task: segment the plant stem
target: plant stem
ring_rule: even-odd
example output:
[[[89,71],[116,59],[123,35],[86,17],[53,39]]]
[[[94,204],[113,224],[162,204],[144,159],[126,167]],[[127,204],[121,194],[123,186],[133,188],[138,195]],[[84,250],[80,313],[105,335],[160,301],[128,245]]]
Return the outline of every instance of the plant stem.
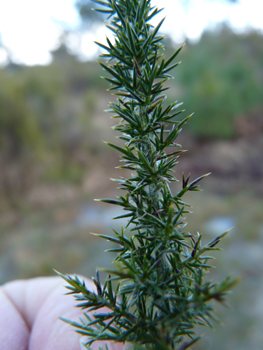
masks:
[[[108,59],[108,64],[100,63],[103,68],[112,78],[105,77],[111,84],[110,90],[116,91],[117,101],[110,104],[110,111],[121,121],[114,128],[121,133],[126,143],[123,147],[108,143],[112,147],[121,153],[123,167],[133,170],[131,178],[115,180],[126,194],[115,199],[101,199],[101,201],[122,207],[125,213],[116,218],[128,218],[128,223],[125,229],[121,226],[120,233],[114,230],[114,237],[98,234],[97,236],[116,243],[119,247],[108,250],[117,252],[115,269],[100,269],[109,274],[103,287],[100,284],[98,273],[94,279],[98,294],[86,290],[77,277],[62,276],[69,284],[69,289],[80,303],[79,306],[93,313],[93,321],[86,313],[83,323],[70,322],[81,334],[90,336],[87,347],[97,340],[111,340],[122,343],[132,343],[134,348],[141,347],[147,350],[186,350],[201,337],[194,337],[193,327],[197,324],[211,326],[209,319],[213,317],[211,306],[207,303],[213,299],[222,303],[227,290],[237,282],[227,279],[218,285],[204,279],[206,273],[212,266],[208,263],[212,256],[202,255],[209,251],[217,250],[216,246],[227,232],[202,247],[200,234],[193,236],[184,230],[186,225],[184,215],[188,212],[182,198],[187,191],[199,191],[199,183],[208,173],[189,183],[190,177],[182,177],[182,188],[174,196],[168,183],[177,180],[171,173],[182,150],[176,150],[179,145],[174,142],[190,116],[178,121],[174,119],[183,111],[177,110],[181,104],[176,102],[165,107],[165,95],[160,95],[166,88],[162,85],[172,77],[168,73],[180,63],[172,63],[182,48],[181,46],[168,60],[163,57],[163,36],[157,35],[163,20],[155,28],[151,28],[149,21],[160,11],[151,6],[151,0],[93,0],[104,8],[98,11],[106,11],[111,19],[110,27],[115,36],[115,45],[108,40],[108,46],[98,44],[107,52],[101,55]],[[112,279],[117,280],[118,284],[113,293]],[[177,148],[171,153],[166,153],[167,147]],[[109,311],[100,313],[101,307],[107,307]],[[128,230],[133,234],[129,239],[126,235]]]

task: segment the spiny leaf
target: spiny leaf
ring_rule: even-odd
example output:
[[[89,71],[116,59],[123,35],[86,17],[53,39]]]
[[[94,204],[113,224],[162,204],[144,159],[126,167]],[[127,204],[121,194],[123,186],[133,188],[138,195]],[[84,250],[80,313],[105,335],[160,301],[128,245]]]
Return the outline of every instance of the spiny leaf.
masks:
[[[185,44],[183,45],[173,54],[169,57],[170,58],[166,60],[163,66],[163,68],[164,68],[168,67],[170,63],[174,60],[183,48],[185,45]]]

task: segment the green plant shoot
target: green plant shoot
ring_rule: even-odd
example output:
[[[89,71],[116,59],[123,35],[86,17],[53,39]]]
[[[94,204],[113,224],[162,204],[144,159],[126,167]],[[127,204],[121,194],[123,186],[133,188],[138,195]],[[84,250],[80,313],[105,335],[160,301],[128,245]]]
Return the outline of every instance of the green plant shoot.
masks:
[[[180,118],[182,104],[177,102],[167,105],[164,84],[172,78],[171,71],[181,63],[175,60],[182,48],[181,46],[169,59],[164,57],[163,36],[158,33],[164,20],[163,18],[155,28],[149,23],[161,10],[151,6],[151,0],[92,0],[101,6],[97,11],[108,14],[110,21],[106,26],[115,34],[112,42],[107,37],[107,45],[97,44],[106,51],[101,56],[106,59],[99,63],[105,71],[111,90],[117,98],[115,102],[111,102],[109,111],[119,122],[115,127],[124,143],[123,148],[111,143],[107,143],[121,154],[121,169],[131,169],[131,177],[114,180],[125,193],[115,199],[103,199],[99,201],[119,206],[124,213],[113,219],[127,219],[127,226],[117,231],[113,230],[113,236],[96,235],[116,244],[116,248],[107,250],[116,253],[114,269],[100,269],[108,274],[104,284],[100,283],[98,271],[93,279],[97,292],[90,292],[79,278],[61,275],[68,283],[69,294],[74,294],[84,312],[82,322],[66,321],[73,325],[80,334],[90,337],[86,344],[87,350],[95,340],[110,340],[123,343],[125,349],[128,343],[135,348],[151,350],[186,350],[200,338],[195,335],[194,327],[198,324],[211,326],[211,321],[214,317],[210,301],[223,302],[227,291],[237,282],[228,278],[221,283],[215,284],[205,279],[206,273],[211,269],[209,251],[219,250],[216,246],[227,233],[227,231],[203,246],[201,234],[193,235],[187,232],[184,214],[189,213],[188,204],[184,202],[183,197],[188,191],[199,191],[199,183],[207,174],[193,180],[182,175],[182,183],[179,187],[177,193],[172,193],[169,186],[171,182],[178,181],[174,174],[174,169],[183,150],[176,140],[183,126],[191,117]],[[101,307],[106,307],[108,311],[100,312]],[[86,312],[93,313],[91,319]]]

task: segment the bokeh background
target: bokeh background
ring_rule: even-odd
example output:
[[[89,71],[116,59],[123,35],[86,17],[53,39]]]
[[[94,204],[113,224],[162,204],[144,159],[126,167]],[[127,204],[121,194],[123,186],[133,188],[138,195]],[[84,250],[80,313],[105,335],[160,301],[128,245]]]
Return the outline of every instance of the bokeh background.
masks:
[[[104,19],[91,11],[92,3],[86,0],[20,1],[0,2],[0,224],[0,284],[13,279],[49,275],[54,275],[53,268],[65,273],[76,273],[91,277],[96,267],[110,264],[114,257],[109,253],[103,254],[108,245],[93,236],[89,232],[111,233],[111,227],[119,228],[122,223],[111,221],[117,209],[93,201],[94,198],[114,197],[119,193],[109,178],[117,178],[126,174],[117,168],[120,156],[101,141],[116,142],[116,134],[112,129],[114,122],[105,111],[113,98],[106,90],[108,85],[100,76],[104,74],[95,60],[99,52],[92,40],[105,41]],[[200,329],[205,337],[192,349],[201,350],[258,350],[262,348],[263,335],[263,135],[263,25],[260,16],[262,9],[260,1],[195,0],[157,1],[152,3],[165,8],[164,13],[167,17],[163,30],[166,36],[166,58],[185,41],[186,45],[180,55],[181,65],[172,72],[175,78],[170,83],[167,102],[182,101],[188,114],[196,112],[184,129],[178,140],[188,152],[183,154],[175,170],[179,180],[183,171],[193,177],[212,171],[211,175],[202,183],[203,192],[191,193],[185,198],[192,206],[193,213],[188,218],[190,233],[203,232],[205,242],[228,229],[234,227],[220,246],[225,250],[214,255],[216,268],[210,277],[217,281],[228,275],[242,276],[242,280],[229,297],[230,310],[216,304],[217,313],[224,325],[215,325],[215,331]]]

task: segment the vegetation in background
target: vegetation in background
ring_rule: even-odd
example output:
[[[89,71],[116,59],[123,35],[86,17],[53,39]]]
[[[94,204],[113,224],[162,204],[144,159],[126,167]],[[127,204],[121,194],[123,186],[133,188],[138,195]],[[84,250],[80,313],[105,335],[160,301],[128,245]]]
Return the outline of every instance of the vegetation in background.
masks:
[[[193,108],[196,114],[196,118],[193,118],[193,122],[188,125],[189,129],[196,135],[200,137],[213,138],[230,138],[235,136],[235,120],[252,110],[262,107],[263,95],[262,87],[263,83],[263,57],[262,36],[254,32],[242,35],[235,35],[228,27],[224,26],[216,32],[206,32],[198,44],[194,45],[187,44],[182,56],[183,63],[181,68],[178,72],[176,84],[182,89],[182,93],[185,103],[185,108]]]
[[[106,52],[101,56],[107,58],[107,63],[99,63],[108,75],[104,79],[111,83],[109,90],[114,91],[118,101],[110,103],[110,112],[121,121],[113,128],[122,134],[119,138],[126,142],[122,147],[112,143],[107,144],[120,152],[122,164],[119,168],[132,170],[132,175],[128,178],[114,179],[125,193],[114,199],[103,199],[99,201],[119,206],[124,210],[124,214],[118,215],[114,219],[128,219],[127,226],[118,230],[113,230],[114,236],[94,234],[119,246],[108,250],[117,253],[114,269],[101,269],[109,275],[102,287],[98,271],[93,280],[98,292],[93,292],[87,289],[84,281],[65,275],[61,275],[68,283],[69,294],[73,294],[78,302],[77,306],[85,310],[81,322],[66,321],[75,327],[78,333],[89,337],[85,345],[88,350],[96,340],[110,340],[124,344],[131,343],[134,348],[157,350],[183,350],[189,348],[201,338],[195,336],[195,325],[211,326],[211,320],[215,320],[211,301],[225,302],[225,293],[237,282],[228,278],[219,284],[213,283],[205,277],[211,268],[209,252],[218,250],[217,245],[228,232],[223,233],[203,246],[201,234],[194,236],[185,230],[185,214],[189,212],[189,205],[182,199],[188,191],[199,191],[199,183],[208,173],[190,182],[190,174],[186,177],[182,175],[182,188],[172,195],[169,183],[178,180],[171,173],[182,150],[176,139],[191,115],[182,119],[177,117],[184,111],[180,109],[181,104],[176,101],[167,105],[164,84],[172,78],[169,72],[180,63],[174,61],[182,47],[165,60],[163,53],[163,37],[158,34],[163,20],[153,29],[149,21],[161,11],[151,5],[151,0],[112,0],[106,1],[94,0],[95,3],[102,4],[111,21],[107,26],[113,31],[115,39],[114,44],[107,38],[107,46],[98,43]],[[113,281],[118,281],[117,287],[113,287]],[[133,234],[127,237],[130,230]]]
[[[95,153],[99,163],[104,154],[99,150],[101,142],[98,138],[94,139],[94,134],[98,132],[94,127],[94,112],[101,111],[97,97],[100,94],[100,104],[105,103],[104,92],[106,85],[100,78],[101,70],[95,62],[79,62],[75,56],[70,53],[62,40],[61,46],[53,53],[53,61],[49,66],[22,67],[11,63],[0,71],[1,82],[0,93],[0,163],[3,170],[0,175],[1,201],[16,203],[17,197],[35,185],[47,182],[63,182],[81,185],[88,168],[90,160],[86,161],[83,155]],[[224,27],[216,32],[206,33],[198,44],[187,43],[181,55],[182,63],[179,70],[175,72],[175,79],[170,82],[171,88],[168,92],[168,101],[172,102],[175,94],[184,101],[184,108],[190,111],[195,111],[195,118],[185,126],[195,137],[211,139],[233,138],[236,134],[236,122],[245,116],[248,124],[254,124],[250,111],[255,115],[262,113],[262,96],[263,64],[262,35],[255,32],[239,35]],[[173,43],[167,40],[166,55],[173,51]],[[101,139],[108,124],[100,123]]]
[[[54,61],[50,66],[21,67],[13,64],[0,71],[1,84],[0,93],[0,162],[2,170],[0,176],[0,183],[1,201],[12,202],[15,206],[19,196],[36,184],[45,182],[80,183],[88,167],[80,154],[94,145],[93,131],[90,127],[90,119],[97,106],[96,91],[103,86],[97,77],[99,73],[95,61],[88,64],[77,62],[74,57],[68,54],[64,47],[60,47],[57,51],[53,53]]]

